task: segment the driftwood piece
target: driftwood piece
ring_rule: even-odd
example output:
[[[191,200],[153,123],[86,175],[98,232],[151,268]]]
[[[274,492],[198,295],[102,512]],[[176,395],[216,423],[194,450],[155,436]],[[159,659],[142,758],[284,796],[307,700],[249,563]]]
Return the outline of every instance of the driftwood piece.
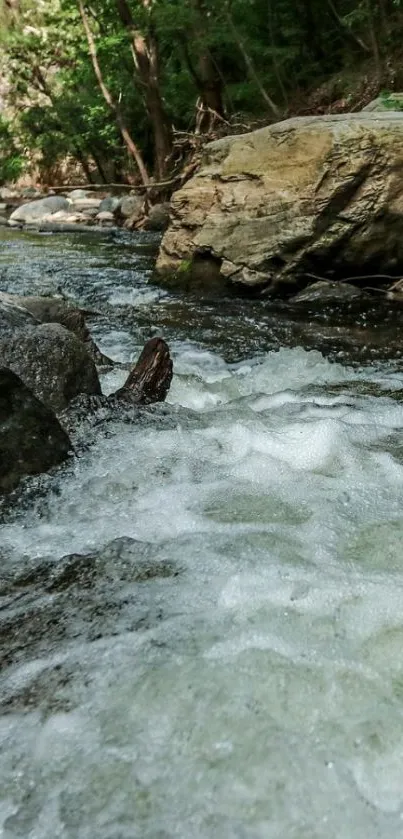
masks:
[[[113,396],[128,398],[137,404],[147,404],[164,401],[169,390],[173,373],[173,367],[168,346],[164,340],[158,337],[150,339],[145,345],[135,366],[129,375],[123,387],[118,390]]]

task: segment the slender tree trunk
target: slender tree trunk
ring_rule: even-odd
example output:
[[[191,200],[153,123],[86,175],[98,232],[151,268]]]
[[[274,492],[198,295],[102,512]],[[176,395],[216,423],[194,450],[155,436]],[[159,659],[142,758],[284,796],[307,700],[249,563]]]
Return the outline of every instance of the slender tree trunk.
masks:
[[[202,105],[197,123],[198,132],[206,132],[211,130],[216,120],[224,117],[223,90],[223,82],[209,48],[205,43],[205,35],[207,27],[207,18],[205,6],[205,0],[192,0],[195,21],[194,30],[194,37],[196,42],[197,62],[197,72],[192,66],[191,70],[201,97]],[[191,59],[188,51],[189,65],[191,64]]]
[[[371,51],[367,44],[358,36],[354,33],[352,31],[349,27],[343,20],[338,13],[335,5],[333,0],[327,0],[327,3],[331,12],[339,27],[343,32],[351,40],[363,50],[368,53]]]
[[[78,0],[78,5],[86,36],[90,55],[95,75],[99,86],[106,103],[114,116],[123,140],[130,155],[135,161],[144,185],[149,184],[149,177],[140,151],[133,139],[125,123],[124,119],[118,106],[114,101],[104,81],[98,58],[94,39],[85,10],[83,0]]]
[[[300,10],[302,15],[307,45],[313,58],[319,63],[324,59],[325,55],[321,40],[316,18],[312,4],[312,0],[302,0],[299,5]]]
[[[121,20],[125,27],[130,31],[132,39],[132,53],[135,66],[143,88],[146,107],[152,128],[154,144],[155,166],[157,178],[162,179],[166,173],[172,153],[172,135],[170,123],[166,113],[160,90],[159,78],[158,43],[151,29],[148,33],[146,38],[135,25],[130,8],[126,0],[116,0],[117,9]],[[140,0],[145,10],[150,11],[151,5],[151,0]]]
[[[268,24],[270,43],[272,50],[272,60],[273,68],[283,99],[285,107],[288,107],[288,97],[282,77],[281,71],[276,58],[275,53],[276,46],[275,39],[274,15],[273,10],[272,0],[268,0]]]
[[[86,178],[89,184],[93,183],[92,182],[92,176],[88,161],[86,157],[80,148],[76,147],[74,152],[75,156],[81,165]]]
[[[382,73],[380,50],[376,28],[376,24],[373,6],[371,0],[365,0],[368,24],[369,35],[373,54],[377,79],[379,83]]]
[[[91,154],[94,161],[99,174],[103,183],[108,183],[108,178],[104,169],[102,161],[99,154],[97,150],[92,147],[91,150]]]
[[[242,39],[233,20],[228,0],[226,0],[224,7],[225,16],[234,39],[242,55],[249,74],[251,78],[254,82],[262,97],[276,118],[280,117],[280,110],[276,104],[271,98],[265,89],[257,73],[251,57],[245,47]]]
[[[21,12],[21,4],[20,0],[4,0],[4,8],[6,25],[12,28],[16,25],[20,16]]]

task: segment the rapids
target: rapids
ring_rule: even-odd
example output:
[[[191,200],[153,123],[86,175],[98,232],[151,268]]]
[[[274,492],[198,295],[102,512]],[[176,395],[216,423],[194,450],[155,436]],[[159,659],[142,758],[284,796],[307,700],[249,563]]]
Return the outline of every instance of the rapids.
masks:
[[[0,629],[2,664],[0,679],[0,838],[5,839],[362,839],[403,838],[403,406],[398,397],[403,381],[399,352],[363,350],[365,339],[348,344],[328,322],[302,324],[263,301],[216,300],[168,293],[151,282],[154,236],[45,236],[1,232],[0,288],[17,294],[62,292],[89,310],[91,331],[105,353],[125,364],[135,357],[145,338],[162,331],[172,347],[175,374],[168,400],[169,423],[159,413],[139,428],[117,423],[78,459],[1,514]],[[118,368],[103,377],[105,391],[120,385],[126,370]],[[88,554],[93,574],[82,574],[82,559],[64,560],[63,556]]]

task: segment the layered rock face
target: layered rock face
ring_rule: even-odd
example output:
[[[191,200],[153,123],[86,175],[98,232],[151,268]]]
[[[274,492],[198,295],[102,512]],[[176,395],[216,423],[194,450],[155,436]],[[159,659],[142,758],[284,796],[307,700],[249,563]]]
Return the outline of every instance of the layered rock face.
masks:
[[[388,111],[313,117],[293,118],[248,134],[223,138],[206,146],[202,168],[172,197],[170,225],[163,238],[156,269],[161,278],[181,280],[202,273],[204,284],[218,280],[224,286],[227,281],[288,293],[307,282],[307,274],[315,272],[332,279],[363,273],[396,273],[403,264],[403,113]]]

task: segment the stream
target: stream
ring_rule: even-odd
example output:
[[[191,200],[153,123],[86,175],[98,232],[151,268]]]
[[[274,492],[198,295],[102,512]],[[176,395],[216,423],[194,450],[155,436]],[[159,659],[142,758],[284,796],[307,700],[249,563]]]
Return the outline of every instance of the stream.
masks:
[[[366,328],[379,304],[349,313],[344,329],[328,310],[315,319],[264,299],[251,300],[169,292],[152,282],[152,266],[159,239],[153,234],[40,234],[0,230],[0,289],[21,294],[61,293],[87,310],[91,332],[104,353],[127,367],[149,337],[162,333],[171,347],[175,373],[167,403],[137,427],[116,421],[81,457],[34,485],[0,520],[0,839],[342,839],[397,839],[403,836],[403,405],[402,316],[388,310],[376,321],[370,345]],[[121,385],[128,372],[120,366],[100,377],[106,393]]]

